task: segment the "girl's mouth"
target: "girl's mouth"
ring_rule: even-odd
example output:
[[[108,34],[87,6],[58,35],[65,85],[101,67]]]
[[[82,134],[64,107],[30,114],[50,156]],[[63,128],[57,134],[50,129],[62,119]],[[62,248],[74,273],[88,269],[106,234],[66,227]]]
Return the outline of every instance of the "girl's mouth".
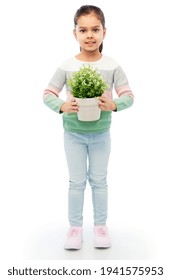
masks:
[[[85,43],[89,46],[93,46],[95,42],[91,41]]]

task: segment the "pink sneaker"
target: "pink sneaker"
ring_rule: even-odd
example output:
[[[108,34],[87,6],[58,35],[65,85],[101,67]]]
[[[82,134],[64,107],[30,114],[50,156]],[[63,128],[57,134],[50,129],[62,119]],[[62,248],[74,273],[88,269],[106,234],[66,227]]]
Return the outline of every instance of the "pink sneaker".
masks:
[[[94,226],[94,247],[99,248],[107,248],[111,247],[111,243],[107,227],[105,226]]]
[[[82,241],[82,227],[70,227],[68,231],[67,236],[64,247],[66,249],[81,249]]]

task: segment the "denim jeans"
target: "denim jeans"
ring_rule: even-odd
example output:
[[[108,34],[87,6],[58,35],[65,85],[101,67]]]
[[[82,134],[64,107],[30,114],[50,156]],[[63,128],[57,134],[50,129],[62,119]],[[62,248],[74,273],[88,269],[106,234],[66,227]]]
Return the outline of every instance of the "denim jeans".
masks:
[[[109,131],[102,133],[76,133],[64,132],[64,144],[65,150],[69,173],[69,182],[68,205],[68,212],[69,222],[71,226],[82,226],[83,222],[84,189],[86,188],[87,178],[92,190],[92,197],[94,216],[94,225],[106,225],[108,202],[107,170],[111,146],[110,135]]]

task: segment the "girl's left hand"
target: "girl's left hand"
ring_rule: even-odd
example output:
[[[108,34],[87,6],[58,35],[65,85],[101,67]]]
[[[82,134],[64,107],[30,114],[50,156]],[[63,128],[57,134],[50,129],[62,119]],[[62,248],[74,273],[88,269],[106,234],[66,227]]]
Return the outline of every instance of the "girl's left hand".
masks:
[[[111,100],[110,100],[103,96],[99,97],[99,106],[102,111],[113,111],[117,109],[116,104]]]

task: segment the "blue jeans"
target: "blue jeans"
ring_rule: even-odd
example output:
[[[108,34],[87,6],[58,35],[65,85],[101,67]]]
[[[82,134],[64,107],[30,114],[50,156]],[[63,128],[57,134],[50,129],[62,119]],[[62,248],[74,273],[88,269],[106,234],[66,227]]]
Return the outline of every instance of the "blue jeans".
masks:
[[[69,173],[69,185],[68,204],[68,208],[69,222],[71,226],[82,226],[83,220],[84,189],[86,188],[87,178],[92,190],[92,197],[94,216],[94,225],[106,225],[108,203],[107,174],[107,169],[111,147],[110,131],[102,133],[90,133],[86,134],[82,133],[76,133],[64,132],[64,144],[65,150]]]

